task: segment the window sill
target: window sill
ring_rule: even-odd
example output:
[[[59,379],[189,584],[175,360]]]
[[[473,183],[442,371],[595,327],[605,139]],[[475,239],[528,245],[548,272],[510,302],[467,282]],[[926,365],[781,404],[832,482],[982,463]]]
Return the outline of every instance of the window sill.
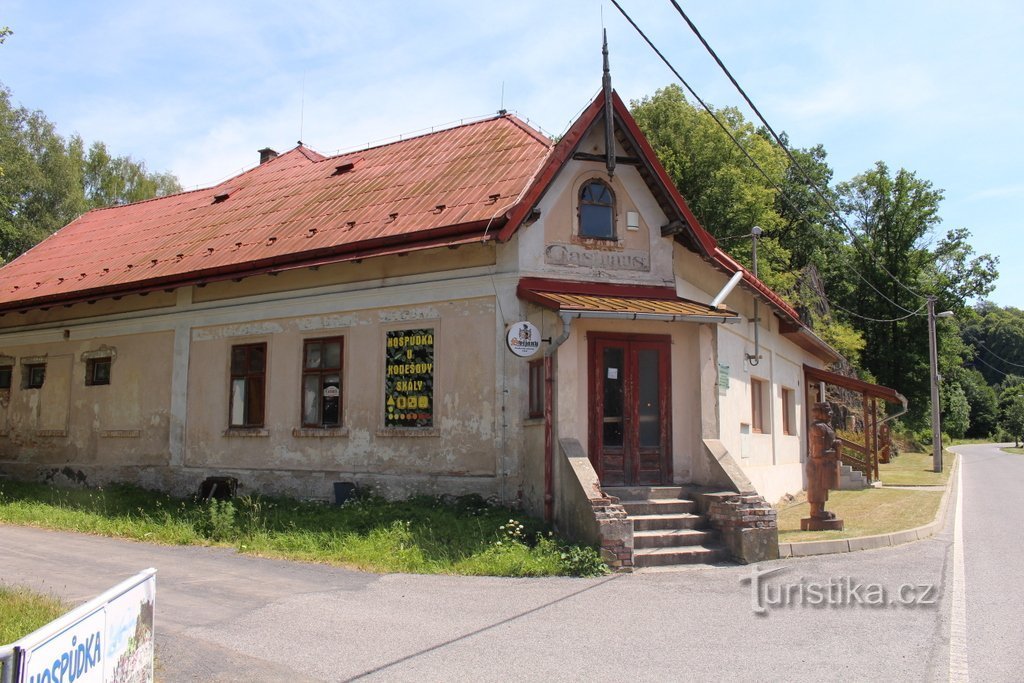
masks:
[[[239,437],[243,438],[264,437],[269,437],[269,431],[263,428],[229,428],[223,432],[223,436],[232,438]]]
[[[571,235],[571,243],[583,246],[600,246],[606,248],[610,246],[615,247],[622,247],[623,241],[617,235],[606,237],[584,235],[578,233]]]
[[[349,431],[347,427],[338,427],[334,428],[293,428],[292,432],[292,436],[298,438],[314,438],[337,437],[349,437]]]
[[[100,432],[99,436],[102,438],[141,438],[141,430],[106,430]]]
[[[67,430],[37,430],[34,432],[34,436],[39,437],[56,437],[58,438],[67,437]]]
[[[376,436],[381,437],[408,437],[412,438],[427,437],[440,437],[440,429],[435,427],[430,428],[404,427],[393,427],[391,428],[381,428],[376,431]]]
[[[523,425],[526,426],[544,425],[544,419],[542,415],[537,417],[529,417],[523,420]]]

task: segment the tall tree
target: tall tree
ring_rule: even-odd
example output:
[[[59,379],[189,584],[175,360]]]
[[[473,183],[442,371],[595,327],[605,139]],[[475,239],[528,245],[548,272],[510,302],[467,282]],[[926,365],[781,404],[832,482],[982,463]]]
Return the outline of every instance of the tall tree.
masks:
[[[760,227],[764,234],[759,243],[759,273],[769,285],[781,291],[792,291],[796,281],[790,262],[790,256],[777,237],[784,221],[776,209],[776,186],[783,182],[788,163],[785,153],[732,107],[712,111],[769,178],[763,176],[731,140],[709,113],[692,105],[679,86],[670,85],[657,91],[654,96],[631,102],[632,113],[671,178],[704,228],[720,239],[734,257],[749,266],[751,259],[748,236],[754,226]]]
[[[937,295],[940,309],[950,308],[959,313],[965,312],[969,299],[990,292],[995,275],[995,259],[987,255],[975,257],[966,240],[970,234],[965,230],[952,230],[931,250],[932,234],[942,221],[938,212],[943,193],[905,168],[893,174],[882,161],[872,169],[839,186],[840,202],[859,238],[850,260],[857,279],[844,300],[844,307],[855,312],[867,340],[863,361],[880,383],[897,388],[911,399],[910,423],[922,426],[928,411],[930,380],[927,319],[923,312],[924,296]],[[956,325],[938,324],[941,365],[948,374],[956,372],[967,353],[967,347],[960,341]]]
[[[10,91],[0,84],[0,157],[3,161],[0,171],[0,259],[8,261],[89,209],[114,204],[131,202],[180,191],[176,178],[169,174],[148,172],[144,164],[130,158],[110,155],[102,142],[95,142],[85,153],[83,140],[77,134],[66,141],[42,112],[12,105]]]

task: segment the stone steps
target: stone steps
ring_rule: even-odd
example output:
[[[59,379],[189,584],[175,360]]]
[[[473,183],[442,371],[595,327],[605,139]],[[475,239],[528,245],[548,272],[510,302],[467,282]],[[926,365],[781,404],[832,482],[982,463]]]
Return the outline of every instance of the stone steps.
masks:
[[[840,468],[839,483],[839,490],[861,490],[869,487],[869,483],[866,477],[861,471],[853,469],[850,465],[845,464],[841,464]]]
[[[634,531],[634,548],[683,547],[713,543],[716,539],[715,531],[700,529],[682,528],[684,529],[663,529]]]
[[[728,554],[726,550],[720,547],[699,545],[701,546],[675,547],[666,547],[635,549],[634,554],[634,564],[636,568],[697,564],[708,564],[728,560]]]
[[[679,499],[651,499],[649,500],[623,500],[619,502],[630,516],[641,515],[684,514],[694,513],[696,509],[696,504],[693,500]]]
[[[706,526],[707,522],[706,518],[702,515],[688,513],[676,514],[666,514],[632,515],[627,512],[628,518],[633,521],[634,532],[639,531],[685,529],[696,529]]]
[[[683,487],[632,487],[604,487],[605,493],[618,499],[633,526],[633,565],[637,568],[714,563],[729,560],[729,552],[718,543],[718,533],[708,527],[706,516],[699,513],[696,502],[686,498]]]

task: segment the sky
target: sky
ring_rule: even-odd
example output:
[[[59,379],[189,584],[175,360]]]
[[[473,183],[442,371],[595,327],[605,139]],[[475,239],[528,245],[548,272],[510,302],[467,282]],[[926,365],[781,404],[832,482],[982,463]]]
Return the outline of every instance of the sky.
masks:
[[[179,0],[175,3],[115,0],[93,3],[52,0],[4,0],[0,22],[15,31],[0,48],[0,77],[16,104],[43,111],[62,134],[103,141],[113,153],[144,161],[151,171],[172,171],[186,189],[212,185],[257,164],[259,148],[289,149],[300,141],[325,155],[364,147],[508,109],[550,135],[562,133],[601,87],[601,28],[608,29],[613,85],[626,102],[654,94],[675,78],[608,0],[457,0],[405,1],[305,0],[301,2]],[[773,127],[787,132],[794,147],[824,146],[837,180],[847,180],[883,160],[891,169],[906,168],[944,191],[938,239],[948,229],[967,227],[976,251],[1000,256],[1000,276],[990,301],[1024,309],[1024,268],[1016,262],[1024,244],[1019,218],[1024,202],[1024,139],[1019,130],[1024,114],[1024,4],[1016,1],[845,0],[817,1],[681,0],[681,5]],[[717,106],[743,106],[742,99],[667,0],[619,0],[621,4],[705,101]]]

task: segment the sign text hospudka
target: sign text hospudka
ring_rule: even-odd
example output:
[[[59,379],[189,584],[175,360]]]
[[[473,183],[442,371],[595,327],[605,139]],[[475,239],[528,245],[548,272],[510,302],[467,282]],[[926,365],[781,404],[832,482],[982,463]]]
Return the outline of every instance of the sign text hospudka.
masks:
[[[433,427],[434,343],[432,329],[388,331],[386,337],[385,398],[385,427]]]

